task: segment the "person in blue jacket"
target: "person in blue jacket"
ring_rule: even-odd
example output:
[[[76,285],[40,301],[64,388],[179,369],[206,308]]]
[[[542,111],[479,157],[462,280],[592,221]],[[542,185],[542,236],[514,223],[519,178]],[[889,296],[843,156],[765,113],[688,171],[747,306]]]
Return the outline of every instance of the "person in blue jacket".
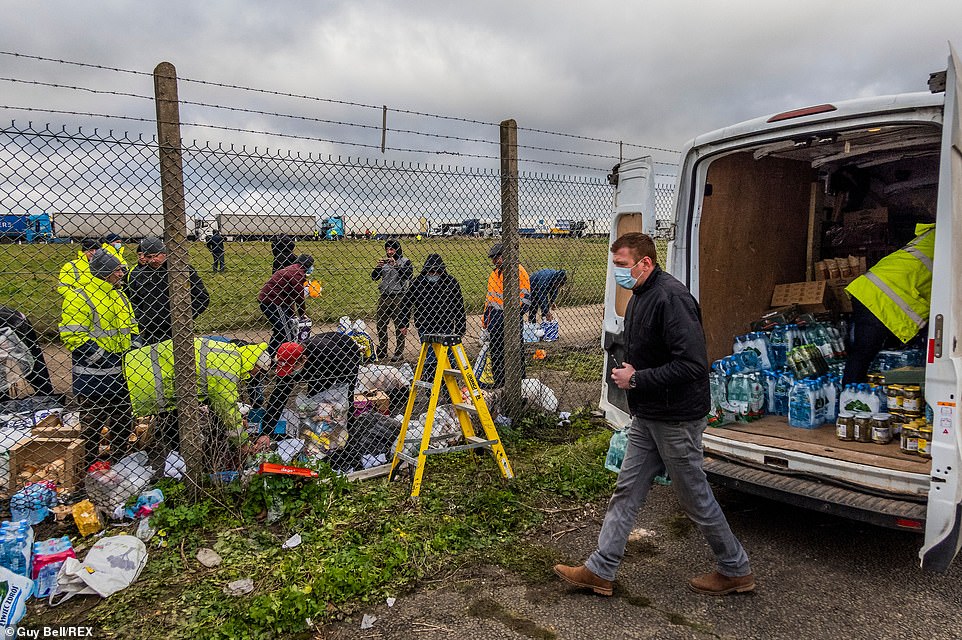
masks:
[[[537,312],[541,311],[542,319],[548,321],[554,320],[551,310],[557,299],[561,288],[567,283],[567,276],[566,271],[553,269],[542,269],[532,274],[530,279],[532,302],[529,313],[529,322],[537,322]]]

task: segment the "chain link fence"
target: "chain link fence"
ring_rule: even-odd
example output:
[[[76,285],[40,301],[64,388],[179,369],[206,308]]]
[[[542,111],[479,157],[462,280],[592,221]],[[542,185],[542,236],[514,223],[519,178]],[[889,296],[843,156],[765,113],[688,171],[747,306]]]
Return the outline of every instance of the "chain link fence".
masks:
[[[179,272],[190,292],[189,305],[172,306],[170,257],[175,240],[165,230],[157,140],[143,137],[14,125],[0,129],[0,200],[5,219],[0,256],[0,299],[5,317],[6,385],[1,429],[6,466],[0,478],[10,496],[28,484],[47,480],[69,491],[87,492],[102,510],[113,512],[155,476],[185,474],[184,438],[196,439],[202,452],[200,484],[229,482],[265,461],[307,466],[323,462],[344,473],[382,467],[391,460],[425,334],[459,336],[494,417],[500,416],[506,351],[519,355],[525,411],[570,412],[597,403],[602,360],[600,338],[612,189],[604,180],[575,176],[522,173],[518,175],[521,342],[504,342],[500,283],[501,175],[493,170],[265,152],[200,143],[182,147],[188,267]],[[177,412],[172,325],[187,322],[194,335],[200,415],[188,434]],[[462,434],[448,392],[442,390],[433,431],[440,443],[456,444]],[[408,438],[418,438],[431,393],[418,389]],[[421,377],[430,381],[430,361]]]

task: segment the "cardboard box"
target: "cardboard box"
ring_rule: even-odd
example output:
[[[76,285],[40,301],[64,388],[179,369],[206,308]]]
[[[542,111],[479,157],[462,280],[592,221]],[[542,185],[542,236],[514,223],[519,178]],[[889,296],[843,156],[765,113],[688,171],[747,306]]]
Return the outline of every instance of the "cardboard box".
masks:
[[[20,441],[9,450],[11,493],[27,483],[46,479],[55,482],[58,486],[73,489],[78,487],[83,477],[84,455],[83,439],[51,438],[34,438]]]
[[[59,413],[50,413],[36,422],[35,426],[32,428],[31,433],[34,438],[65,438],[70,439],[81,437],[81,432],[79,423],[71,423],[65,426]]]
[[[872,224],[883,224],[887,225],[889,221],[889,216],[887,208],[883,208],[866,209],[844,213],[844,226],[849,227],[860,226]]]
[[[366,397],[370,402],[374,410],[375,411],[384,415],[390,415],[390,398],[385,392],[378,390],[379,391],[369,392],[365,394]]]
[[[858,276],[850,276],[852,277],[834,279],[825,281],[831,290],[835,310],[842,313],[852,313],[852,308],[851,299],[844,289]]]
[[[771,307],[782,307],[796,304],[802,312],[815,313],[829,310],[833,308],[832,289],[827,285],[827,281],[800,282],[775,285]]]

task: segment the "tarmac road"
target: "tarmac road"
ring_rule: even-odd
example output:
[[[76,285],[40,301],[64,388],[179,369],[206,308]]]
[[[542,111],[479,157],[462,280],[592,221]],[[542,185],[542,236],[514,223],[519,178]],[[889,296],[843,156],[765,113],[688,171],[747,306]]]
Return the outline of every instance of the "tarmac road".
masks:
[[[543,576],[522,576],[494,566],[467,567],[422,586],[412,594],[399,594],[393,608],[382,604],[367,612],[378,617],[372,628],[362,631],[357,620],[321,630],[318,638],[510,639],[527,638],[599,639],[606,638],[842,639],[950,639],[962,637],[962,561],[958,561],[944,574],[924,574],[918,567],[919,535],[881,529],[721,489],[715,491],[734,529],[750,554],[756,576],[756,593],[718,598],[696,594],[686,588],[687,578],[712,569],[710,553],[702,537],[679,511],[670,488],[655,487],[636,524],[647,533],[631,544],[617,581],[615,597],[603,598],[567,587],[549,573],[550,560],[545,562]],[[531,539],[572,563],[580,563],[594,548],[605,506],[603,502],[569,514],[558,514]]]

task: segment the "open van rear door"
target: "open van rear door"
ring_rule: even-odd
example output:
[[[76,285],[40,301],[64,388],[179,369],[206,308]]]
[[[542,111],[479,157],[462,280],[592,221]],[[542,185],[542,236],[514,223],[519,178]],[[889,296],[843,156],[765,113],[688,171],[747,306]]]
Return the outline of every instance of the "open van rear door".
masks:
[[[962,90],[959,74],[962,67],[958,56],[951,44],[947,70],[936,226],[936,242],[928,336],[928,364],[926,368],[926,399],[933,411],[932,466],[924,544],[919,553],[923,569],[944,571],[960,550],[962,543],[962,418],[962,311],[962,293],[958,284],[962,274],[962,248],[958,239],[962,231],[962,115],[959,102]]]
[[[655,230],[654,164],[650,155],[624,162],[616,168],[617,184],[615,205],[610,234],[611,242],[627,232],[642,232],[652,235]],[[630,421],[626,393],[611,382],[610,376],[612,369],[620,365],[624,357],[623,328],[624,314],[632,292],[618,286],[613,280],[611,256],[609,252],[606,284],[605,307],[603,327],[603,344],[605,356],[600,407],[605,413],[606,419],[616,428],[626,428]]]

